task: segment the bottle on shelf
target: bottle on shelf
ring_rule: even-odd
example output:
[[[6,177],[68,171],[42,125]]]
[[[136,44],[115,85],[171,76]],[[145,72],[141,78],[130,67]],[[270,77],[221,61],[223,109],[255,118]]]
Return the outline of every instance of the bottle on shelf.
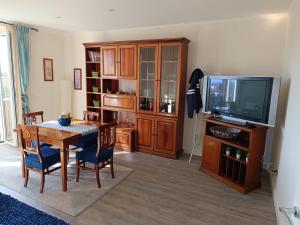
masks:
[[[146,110],[149,110],[150,109],[150,105],[149,98],[147,98],[146,101]]]
[[[152,111],[153,109],[153,99],[150,99],[149,106],[149,110]]]

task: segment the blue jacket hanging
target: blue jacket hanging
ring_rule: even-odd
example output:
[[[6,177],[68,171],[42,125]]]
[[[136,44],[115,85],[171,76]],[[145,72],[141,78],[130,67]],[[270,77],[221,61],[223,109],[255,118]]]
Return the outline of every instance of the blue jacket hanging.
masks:
[[[201,80],[204,76],[204,75],[201,69],[198,68],[193,71],[189,81],[190,86],[188,90],[187,91],[187,100],[188,112],[188,116],[189,118],[193,118],[194,110],[197,114],[203,106],[202,99],[200,91],[200,78]]]

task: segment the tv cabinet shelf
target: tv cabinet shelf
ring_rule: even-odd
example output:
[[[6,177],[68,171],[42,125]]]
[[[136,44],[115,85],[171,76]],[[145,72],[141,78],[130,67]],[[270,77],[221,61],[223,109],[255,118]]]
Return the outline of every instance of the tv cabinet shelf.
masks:
[[[252,190],[260,187],[261,183],[261,176],[262,160],[264,152],[267,127],[259,125],[252,126],[251,128],[220,121],[214,118],[204,118],[205,126],[205,132],[203,140],[203,149],[202,162],[200,168],[201,171],[211,176],[228,185],[238,191],[245,194]],[[239,129],[242,131],[242,135],[233,140],[225,140],[211,135],[209,127],[213,126],[222,126]],[[241,151],[241,158],[238,160],[235,156],[236,151]],[[226,149],[230,149],[230,155],[226,155]],[[248,162],[246,162],[246,153],[248,157]]]
[[[237,148],[244,151],[248,151],[250,149],[237,143],[233,141],[221,139],[213,136],[210,133],[209,135],[205,135],[208,136],[213,139],[215,139],[215,140],[232,147]]]

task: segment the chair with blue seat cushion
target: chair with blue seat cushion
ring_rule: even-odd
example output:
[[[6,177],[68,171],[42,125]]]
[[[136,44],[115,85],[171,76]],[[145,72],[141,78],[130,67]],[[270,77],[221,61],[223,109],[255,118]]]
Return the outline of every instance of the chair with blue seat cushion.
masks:
[[[33,125],[37,123],[38,119],[39,118],[40,118],[40,122],[44,122],[43,115],[43,111],[37,111],[39,112],[34,112],[23,114],[23,117],[24,125]],[[40,142],[40,146],[41,148],[44,147],[48,147],[52,145],[48,144],[45,144],[47,143]],[[34,148],[36,145],[36,143],[33,141],[32,143]]]
[[[24,186],[27,187],[29,174],[29,170],[37,172],[41,174],[41,180],[40,193],[42,193],[44,188],[45,179],[45,175],[50,173],[56,170],[61,168],[60,166],[50,169],[49,168],[54,165],[60,162],[60,154],[59,150],[49,147],[45,147],[41,148],[40,145],[38,133],[38,127],[34,126],[18,125],[20,131],[22,143],[21,142],[22,148],[21,147],[24,161],[25,169],[25,179]],[[34,147],[33,142],[37,144]]]
[[[100,125],[97,137],[97,144],[92,145],[85,147],[82,151],[76,152],[76,182],[80,181],[79,180],[80,168],[84,167],[84,169],[91,170],[96,172],[96,178],[97,184],[99,188],[101,187],[99,173],[100,169],[104,168],[110,164],[110,169],[112,177],[114,179],[113,160],[113,152],[116,140],[116,122],[112,122],[104,125]],[[82,165],[85,165],[86,162],[94,164],[94,168],[90,168]]]

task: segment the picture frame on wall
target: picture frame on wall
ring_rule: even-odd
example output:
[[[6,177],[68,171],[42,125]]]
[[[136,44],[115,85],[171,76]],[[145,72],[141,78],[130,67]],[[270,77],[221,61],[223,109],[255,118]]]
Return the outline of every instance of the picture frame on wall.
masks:
[[[82,72],[81,68],[74,68],[74,90],[82,90]]]
[[[48,58],[44,58],[43,60],[44,74],[44,81],[52,81],[54,80],[53,73],[53,59]]]

